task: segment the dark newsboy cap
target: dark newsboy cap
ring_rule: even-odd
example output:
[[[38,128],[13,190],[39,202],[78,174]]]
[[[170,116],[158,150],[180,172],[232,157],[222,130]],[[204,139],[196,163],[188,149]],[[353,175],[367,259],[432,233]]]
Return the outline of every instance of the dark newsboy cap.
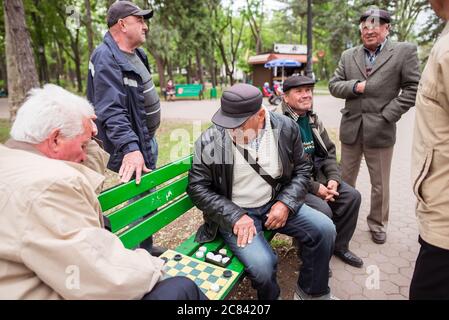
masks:
[[[119,19],[122,19],[132,15],[135,16],[141,16],[145,19],[150,19],[153,15],[153,10],[142,10],[135,4],[130,1],[117,1],[112,4],[108,10],[107,15],[107,24],[109,28],[116,24]]]
[[[370,8],[362,14],[360,18],[360,22],[362,22],[368,19],[369,18],[378,18],[382,21],[386,23],[390,23],[391,21],[391,17],[388,11],[381,9],[374,8]]]
[[[287,92],[289,90],[293,88],[304,86],[314,86],[315,82],[312,78],[304,76],[291,76],[284,81],[283,88],[283,92]]]
[[[237,84],[224,91],[221,98],[221,108],[216,112],[212,118],[212,122],[217,125],[226,128],[236,128],[242,125],[249,118],[260,110],[262,106],[263,97],[261,91],[257,88],[248,84]]]

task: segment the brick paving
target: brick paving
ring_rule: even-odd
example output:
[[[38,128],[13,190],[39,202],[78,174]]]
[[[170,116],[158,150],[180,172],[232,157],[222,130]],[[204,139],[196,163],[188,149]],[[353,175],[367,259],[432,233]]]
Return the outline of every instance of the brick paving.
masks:
[[[412,136],[414,117],[414,110],[407,112],[398,124],[397,141],[395,147],[392,166],[390,186],[391,191],[390,208],[390,216],[387,234],[387,241],[384,245],[373,244],[366,220],[370,204],[370,190],[369,175],[366,165],[363,160],[356,188],[362,193],[362,203],[357,228],[349,248],[364,259],[364,267],[359,269],[346,265],[336,257],[331,258],[331,267],[334,275],[330,280],[330,286],[334,295],[342,299],[394,299],[408,299],[409,288],[416,258],[419,250],[418,237],[418,230],[414,212],[415,204],[415,199],[412,191],[410,177],[410,164]],[[317,108],[319,114],[327,112],[332,114],[336,117],[328,117],[328,122],[324,124],[329,127],[338,127],[339,116],[335,113],[330,111],[329,106],[324,106],[323,111]],[[343,102],[337,101],[338,106]]]

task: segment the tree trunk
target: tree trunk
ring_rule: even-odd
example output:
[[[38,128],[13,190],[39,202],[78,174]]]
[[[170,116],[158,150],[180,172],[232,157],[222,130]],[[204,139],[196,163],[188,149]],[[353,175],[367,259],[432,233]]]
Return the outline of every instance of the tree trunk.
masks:
[[[165,88],[166,84],[165,74],[165,64],[161,57],[157,55],[153,55],[153,56],[155,60],[158,71],[159,77],[159,83],[161,90]]]
[[[167,71],[169,79],[173,80],[174,82],[173,71],[173,66],[171,62],[170,61],[166,61]]]
[[[76,32],[75,40],[72,46],[73,47],[74,55],[75,68],[76,72],[77,85],[77,89],[79,93],[83,92],[82,78],[81,71],[81,55],[79,45],[79,29],[77,29]]]
[[[7,77],[6,61],[6,57],[2,54],[0,56],[0,80],[4,80],[5,81],[4,86],[4,88],[1,88],[0,86],[0,89],[5,89],[6,91],[8,86]]]
[[[27,92],[31,89],[39,86],[38,77],[29,33],[26,25],[24,8],[22,0],[4,0],[5,29],[6,37],[6,55],[7,63],[8,85],[10,112],[10,119],[11,123],[15,120],[17,112],[26,97]]]
[[[215,62],[212,56],[210,59],[209,57],[209,71],[211,79],[212,87],[216,87],[217,85],[216,71]]]
[[[192,83],[191,79],[192,65],[191,57],[189,57],[188,60],[187,72],[186,76],[186,80],[188,84]]]
[[[43,34],[43,28],[42,21],[40,16],[34,12],[32,12],[31,15],[34,25],[35,25],[37,46],[36,55],[38,59],[39,79],[40,83],[48,83],[50,79],[49,78],[49,72],[45,49],[45,42]],[[34,3],[37,9],[39,6],[39,0],[35,0]]]
[[[203,86],[205,85],[203,77],[204,70],[203,72],[203,67],[199,50],[197,48],[196,52],[196,56],[197,72],[197,76],[199,80],[200,83],[204,85]]]
[[[56,64],[57,66],[55,71],[56,75],[56,80],[58,85],[61,85],[61,75],[65,74],[64,73],[64,66],[65,62],[63,56],[63,52],[58,42],[55,42],[54,45],[54,49],[56,53]]]
[[[90,0],[85,0],[86,14],[86,28],[88,44],[89,55],[89,59],[94,49],[94,45],[92,24],[91,7]]]

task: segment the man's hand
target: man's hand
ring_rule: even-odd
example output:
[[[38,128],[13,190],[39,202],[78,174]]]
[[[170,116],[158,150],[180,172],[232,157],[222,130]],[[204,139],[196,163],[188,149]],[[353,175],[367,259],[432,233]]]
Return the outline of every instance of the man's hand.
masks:
[[[119,172],[119,176],[121,177],[121,182],[125,183],[129,181],[132,177],[135,171],[136,177],[136,184],[140,183],[142,172],[147,173],[152,171],[146,167],[143,156],[141,152],[137,150],[129,153],[124,156]]]
[[[267,215],[268,218],[265,224],[268,230],[272,230],[281,228],[281,227],[285,226],[287,219],[288,219],[289,209],[285,204],[279,201],[278,201],[271,207],[270,211]]]
[[[237,237],[237,243],[238,247],[244,247],[252,242],[253,238],[257,233],[257,231],[252,218],[245,214],[235,223],[233,230],[234,233]]]
[[[356,89],[356,92],[361,94],[364,93],[366,85],[366,80],[362,82],[359,82],[356,86],[355,91]]]
[[[331,202],[335,201],[335,197],[339,197],[339,193],[337,191],[339,184],[337,181],[333,180],[329,180],[327,186],[329,195],[333,195],[326,199],[326,201],[331,201]]]
[[[328,189],[337,192],[337,191],[339,184],[337,181],[333,180],[329,180],[327,186]]]
[[[316,195],[322,199],[326,201],[330,201],[333,202],[335,201],[334,197],[339,195],[339,194],[336,190],[330,189],[327,187],[321,184],[320,185],[319,189]],[[338,183],[337,186],[338,188]]]

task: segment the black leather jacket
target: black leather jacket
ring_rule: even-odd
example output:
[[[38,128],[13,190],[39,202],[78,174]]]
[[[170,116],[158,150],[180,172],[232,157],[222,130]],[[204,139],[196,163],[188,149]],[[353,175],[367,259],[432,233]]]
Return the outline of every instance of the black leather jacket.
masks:
[[[189,183],[187,191],[196,207],[203,211],[204,223],[199,229],[196,235],[196,241],[202,243],[211,241],[215,239],[219,226],[231,231],[236,222],[245,214],[245,210],[232,202],[233,168],[233,157],[232,140],[223,128],[213,125],[203,133],[196,142],[193,163],[189,175]],[[291,119],[282,115],[270,113],[270,117],[274,135],[277,140],[279,156],[282,166],[282,174],[278,181],[282,186],[275,196],[274,200],[283,202],[292,212],[296,212],[302,205],[308,190],[311,169],[310,165],[304,156],[303,148],[297,124]]]

